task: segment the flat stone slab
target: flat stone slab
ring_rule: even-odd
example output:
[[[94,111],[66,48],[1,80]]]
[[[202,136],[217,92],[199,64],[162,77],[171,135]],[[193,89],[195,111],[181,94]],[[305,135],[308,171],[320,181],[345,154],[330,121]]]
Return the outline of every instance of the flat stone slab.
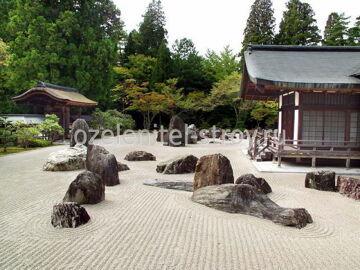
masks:
[[[142,183],[145,185],[163,188],[168,189],[172,189],[185,191],[192,192],[193,190],[193,182],[187,182],[179,181],[159,179],[153,179],[149,180],[146,180]]]

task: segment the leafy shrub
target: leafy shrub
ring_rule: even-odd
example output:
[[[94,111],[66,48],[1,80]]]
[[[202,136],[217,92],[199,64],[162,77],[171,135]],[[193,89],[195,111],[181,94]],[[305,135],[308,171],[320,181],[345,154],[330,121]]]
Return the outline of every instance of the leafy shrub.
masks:
[[[14,128],[10,121],[9,122],[5,116],[4,118],[0,118],[0,127],[1,125],[0,132],[0,144],[3,148],[5,153],[6,151],[7,153],[7,147],[13,146],[17,136],[14,133]]]
[[[90,124],[92,128],[101,130],[108,129],[112,130],[114,132],[118,131],[117,130],[117,125],[121,126],[120,127],[120,130],[123,131],[127,129],[131,129],[135,127],[135,122],[131,116],[132,115],[125,114],[120,112],[116,110],[110,110],[103,112],[98,109],[96,109],[92,115],[93,119]]]
[[[16,134],[21,146],[25,148],[28,148],[30,144],[30,141],[34,140],[35,138],[36,140],[39,135],[39,129],[36,127],[31,126],[27,126],[21,123],[17,123],[16,126]]]
[[[54,114],[47,114],[45,115],[46,119],[38,125],[38,128],[41,133],[46,137],[46,139],[52,142],[56,139],[57,136],[62,135],[64,134],[64,130],[59,124],[59,118]]]
[[[27,146],[32,147],[46,147],[52,145],[52,142],[48,141],[49,140],[37,139],[31,139],[33,140],[29,140],[29,145]]]

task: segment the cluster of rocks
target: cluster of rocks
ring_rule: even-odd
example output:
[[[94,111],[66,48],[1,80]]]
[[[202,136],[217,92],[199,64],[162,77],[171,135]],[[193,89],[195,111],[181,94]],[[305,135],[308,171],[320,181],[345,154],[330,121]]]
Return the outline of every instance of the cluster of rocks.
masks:
[[[193,201],[219,210],[231,213],[238,213],[250,215],[271,220],[275,223],[287,226],[293,226],[301,228],[312,222],[312,218],[305,208],[285,208],[281,207],[267,197],[266,193],[271,192],[271,188],[265,180],[261,178],[257,178],[253,175],[244,175],[240,177],[234,182],[233,171],[229,160],[224,156],[219,154],[205,156],[200,158],[197,164],[194,179],[194,192],[192,198]]]
[[[305,208],[285,208],[278,205],[270,199],[266,194],[271,193],[272,189],[265,179],[256,177],[252,174],[246,174],[241,176],[234,181],[233,170],[229,159],[221,154],[203,156],[198,161],[196,157],[188,156],[176,158],[159,164],[157,168],[158,172],[180,173],[184,170],[176,170],[179,166],[188,159],[192,169],[196,160],[194,182],[188,182],[158,179],[145,181],[144,184],[150,186],[187,191],[193,191],[192,200],[197,203],[223,211],[231,213],[238,213],[250,215],[266,219],[272,220],[274,223],[301,228],[312,222],[312,217]],[[190,165],[185,167],[190,168]]]
[[[163,142],[163,145],[167,146],[176,147],[183,147],[187,144],[196,144],[201,139],[199,135],[199,131],[194,124],[186,126],[182,118],[176,115],[171,118],[168,130],[163,130],[158,132],[157,137],[157,142]]]
[[[82,172],[71,182],[65,195],[62,203],[56,204],[53,208],[51,222],[54,227],[61,228],[74,228],[89,221],[90,217],[85,208],[80,206],[82,204],[95,204],[105,200],[105,186],[112,186],[120,184],[118,172],[129,169],[127,165],[117,162],[115,156],[107,151],[104,147],[98,145],[88,144],[90,142],[85,138],[90,138],[89,133],[89,129],[85,121],[79,119],[74,122],[71,135],[70,144],[76,141],[85,143],[82,145],[76,145],[67,149],[51,154],[44,166],[44,170],[59,171],[70,170],[87,169]],[[73,136],[80,137],[76,140]]]
[[[305,187],[323,191],[331,191],[335,192],[338,191],[339,193],[356,200],[360,200],[360,179],[352,178],[353,177],[338,176],[336,182],[336,173],[331,171],[317,171],[315,172],[310,172],[306,174],[305,181]]]

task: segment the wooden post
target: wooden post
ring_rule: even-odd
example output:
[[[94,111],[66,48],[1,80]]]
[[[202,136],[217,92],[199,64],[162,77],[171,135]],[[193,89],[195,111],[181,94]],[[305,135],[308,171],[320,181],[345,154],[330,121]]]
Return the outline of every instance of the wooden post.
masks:
[[[351,159],[349,158],[347,159],[346,160],[346,168],[349,169],[350,169],[350,165]]]
[[[63,140],[67,139],[66,138],[66,121],[65,110],[65,106],[62,106],[61,109],[61,118],[62,118],[61,120],[62,124],[61,124],[64,129],[65,133],[64,131]]]
[[[316,166],[316,157],[312,157],[312,168],[315,168]]]
[[[69,135],[70,119],[70,109],[69,107],[65,107],[65,135],[67,136]]]
[[[278,156],[278,167],[282,167],[281,166],[282,159],[281,156]]]

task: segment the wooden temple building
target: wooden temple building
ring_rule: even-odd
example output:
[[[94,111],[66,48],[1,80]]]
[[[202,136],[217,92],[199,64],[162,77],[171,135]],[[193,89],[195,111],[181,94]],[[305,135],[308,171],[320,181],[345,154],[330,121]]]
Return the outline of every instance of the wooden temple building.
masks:
[[[245,63],[240,95],[243,100],[270,100],[277,101],[279,105],[278,122],[278,135],[255,139],[249,147],[249,153],[254,160],[262,151],[271,151],[280,166],[282,158],[311,158],[313,167],[315,167],[317,159],[341,159],[346,161],[346,167],[350,167],[351,160],[360,159],[360,47],[335,47],[251,45],[245,55]]]
[[[69,130],[72,123],[73,116],[71,112],[76,108],[77,109],[76,118],[81,117],[81,107],[93,107],[97,105],[97,102],[90,100],[83,95],[76,89],[52,84],[43,82],[38,82],[34,87],[20,95],[12,98],[14,102],[31,106],[34,114],[38,114],[42,115],[49,114],[56,114],[60,119],[60,124],[65,130],[66,136],[69,132]]]

